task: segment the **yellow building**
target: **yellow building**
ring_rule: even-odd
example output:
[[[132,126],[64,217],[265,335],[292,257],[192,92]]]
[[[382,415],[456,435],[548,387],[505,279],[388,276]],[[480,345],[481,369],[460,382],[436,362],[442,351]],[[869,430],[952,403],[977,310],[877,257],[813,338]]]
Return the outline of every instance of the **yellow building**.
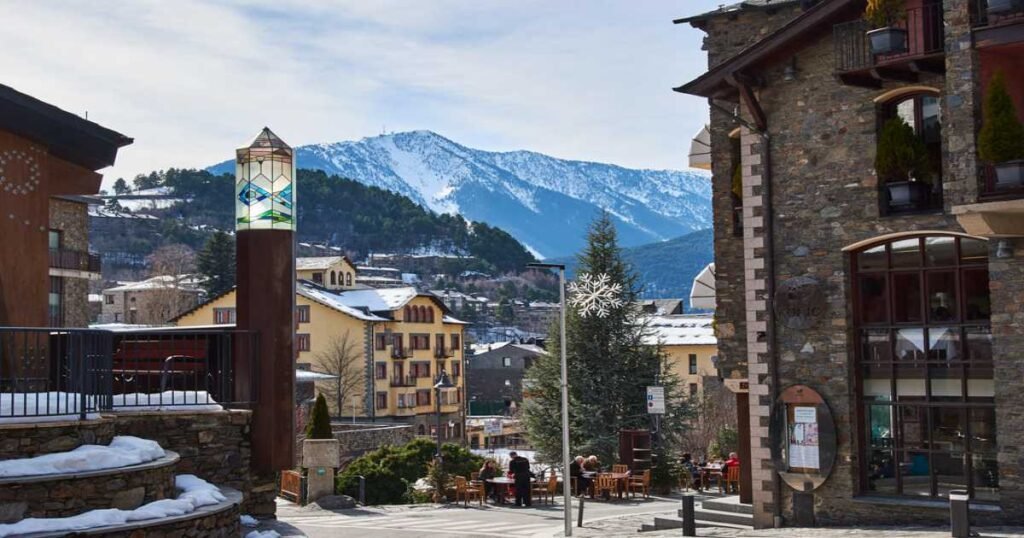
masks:
[[[717,354],[717,341],[714,334],[712,315],[662,315],[649,317],[649,326],[652,331],[647,342],[651,344],[658,343],[668,357],[670,366],[680,381],[683,391],[690,395],[703,395],[703,385],[705,376],[718,376],[717,369],[712,360]]]
[[[296,333],[297,363],[308,363],[313,371],[338,375],[345,389],[339,406],[337,395],[338,381],[318,381],[316,389],[327,398],[332,415],[413,424],[418,435],[434,435],[437,422],[437,403],[433,386],[440,371],[445,370],[455,387],[441,391],[442,439],[462,439],[464,435],[463,331],[466,323],[451,317],[440,299],[410,287],[379,289],[349,286],[348,273],[355,280],[355,269],[345,258],[335,257],[333,262],[298,264],[302,276],[313,277],[318,271],[326,286],[300,279],[296,288]],[[235,292],[231,291],[187,312],[176,319],[178,326],[234,324]],[[330,284],[333,271],[335,285]],[[339,284],[342,275],[345,283]]]

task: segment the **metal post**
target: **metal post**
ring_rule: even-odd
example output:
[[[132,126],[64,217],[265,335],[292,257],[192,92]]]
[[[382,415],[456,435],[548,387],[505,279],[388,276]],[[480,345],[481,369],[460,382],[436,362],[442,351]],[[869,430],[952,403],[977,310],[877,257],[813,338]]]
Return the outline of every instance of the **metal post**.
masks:
[[[559,271],[560,320],[561,388],[563,463],[563,487],[565,510],[565,536],[572,536],[571,495],[569,484],[570,453],[569,434],[568,389],[567,367],[566,318],[565,281],[565,266],[560,266]]]
[[[577,526],[582,528],[583,524],[584,506],[584,497],[580,495],[579,500],[578,519]]]
[[[438,461],[441,462],[442,458],[441,453],[441,417],[440,396],[441,392],[440,388],[435,388],[435,394],[437,414],[437,423],[436,430],[437,444],[436,453]]]
[[[359,480],[359,504],[365,506],[365,476],[358,476]]]
[[[970,528],[968,505],[969,501],[969,496],[967,490],[953,490],[949,492],[950,508],[950,514],[951,536],[954,538],[967,538],[971,535]]]
[[[687,494],[682,497],[682,535],[684,536],[691,537],[696,536],[694,500],[694,496]]]

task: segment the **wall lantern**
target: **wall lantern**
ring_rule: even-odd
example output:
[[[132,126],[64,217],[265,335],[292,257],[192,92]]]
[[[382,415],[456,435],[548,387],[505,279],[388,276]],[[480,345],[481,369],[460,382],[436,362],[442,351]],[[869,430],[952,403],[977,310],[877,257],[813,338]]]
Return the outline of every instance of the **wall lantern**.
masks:
[[[295,193],[294,185],[295,165],[292,149],[271,131],[265,127],[248,146],[236,150],[236,183],[235,202],[237,231],[264,229],[295,231],[294,213]]]
[[[1013,243],[1009,240],[1005,239],[1002,239],[997,242],[996,249],[996,258],[1001,259],[1005,259],[1012,258],[1014,255]]]

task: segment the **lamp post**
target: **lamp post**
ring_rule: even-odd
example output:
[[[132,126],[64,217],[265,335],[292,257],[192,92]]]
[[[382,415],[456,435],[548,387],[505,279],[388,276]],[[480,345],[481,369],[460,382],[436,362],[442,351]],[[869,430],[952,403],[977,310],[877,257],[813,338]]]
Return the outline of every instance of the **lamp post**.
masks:
[[[434,385],[437,414],[437,424],[436,428],[437,442],[436,457],[439,463],[442,459],[441,452],[441,390],[455,387],[451,382],[449,376],[443,368],[438,374],[436,381]]]
[[[565,264],[531,263],[526,266],[529,267],[543,269],[557,269],[559,273],[560,321],[561,394],[563,461],[563,483],[565,536],[572,536],[572,510],[569,473],[570,461],[569,430],[568,401],[567,364],[566,339],[566,311],[565,288]]]

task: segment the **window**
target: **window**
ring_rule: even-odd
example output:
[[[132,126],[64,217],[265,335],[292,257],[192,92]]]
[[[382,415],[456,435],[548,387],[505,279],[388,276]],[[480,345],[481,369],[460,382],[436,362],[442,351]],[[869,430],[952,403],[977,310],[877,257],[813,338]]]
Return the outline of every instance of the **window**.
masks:
[[[330,284],[332,285],[336,285],[337,281],[336,276],[336,272],[332,270],[330,273]]]
[[[299,323],[310,323],[310,305],[297,305],[297,319]]]
[[[451,375],[457,377],[461,375],[461,362],[458,360],[451,360]]]
[[[689,375],[695,375],[698,373],[697,360],[697,354],[689,354],[688,358],[689,362]]]
[[[442,353],[446,350],[445,345],[445,334],[435,334],[435,349]]]
[[[997,501],[998,495],[994,393],[986,241],[939,235],[902,238],[862,249],[851,256],[857,367],[860,378],[859,411],[866,466],[862,468],[861,489],[872,494],[932,497],[946,497],[951,489],[965,489],[976,501]]]
[[[430,371],[430,362],[413,362],[410,366],[410,376],[416,378],[428,378],[431,376]]]
[[[323,284],[323,272],[314,272],[312,275],[312,279],[314,283],[321,284]]]
[[[297,346],[298,351],[302,352],[306,351],[310,351],[310,334],[300,333],[296,334]]]
[[[345,285],[351,287],[352,285],[353,277],[352,273],[348,272],[346,275],[345,279],[346,279]]]
[[[689,392],[690,396],[697,396],[698,394],[699,387],[697,383],[690,383],[689,386]]]
[[[49,249],[54,250],[60,249],[62,246],[62,232],[59,230],[55,230],[51,229],[48,233],[48,245]]]
[[[392,339],[393,353],[400,355],[404,353],[403,336],[401,333],[392,333]]]
[[[49,277],[50,286],[49,291],[48,305],[49,323],[51,327],[59,327],[63,325],[63,279],[59,277]]]
[[[232,307],[230,308],[213,308],[214,324],[232,324],[236,322],[236,309]]]
[[[741,156],[741,145],[739,136],[729,136],[730,157],[729,180],[733,230],[734,237],[743,237],[743,182]]]
[[[427,406],[431,405],[431,391],[428,389],[423,389],[421,390],[417,390],[416,395],[416,402],[417,406]]]
[[[375,407],[380,410],[387,409],[388,403],[387,399],[388,393],[386,392],[376,392],[376,398]]]
[[[113,305],[115,299],[114,295],[110,294],[105,294],[104,296],[104,300],[105,304],[109,305]]]
[[[938,97],[929,93],[917,93],[881,105],[879,116],[879,141],[885,124],[898,117],[913,130],[915,136],[921,141],[923,150],[922,163],[911,175],[915,181],[907,182],[905,178],[878,177],[881,190],[880,211],[881,215],[921,211],[929,211],[942,208],[941,147],[941,127],[940,102]]]
[[[387,364],[383,362],[376,362],[375,365],[375,379],[382,380],[387,378]]]
[[[377,333],[379,334],[375,334],[375,350],[385,350],[387,345],[387,335],[382,333]]]
[[[411,349],[416,350],[429,350],[430,346],[429,335],[421,334],[410,335],[410,341]]]
[[[434,308],[430,307],[425,307],[426,313],[426,321],[429,323],[434,323],[435,321]]]
[[[511,357],[503,357],[502,360],[503,367],[507,368],[511,368],[512,361]]]
[[[461,338],[459,334],[451,334],[451,346],[452,350],[456,352],[461,350]]]

